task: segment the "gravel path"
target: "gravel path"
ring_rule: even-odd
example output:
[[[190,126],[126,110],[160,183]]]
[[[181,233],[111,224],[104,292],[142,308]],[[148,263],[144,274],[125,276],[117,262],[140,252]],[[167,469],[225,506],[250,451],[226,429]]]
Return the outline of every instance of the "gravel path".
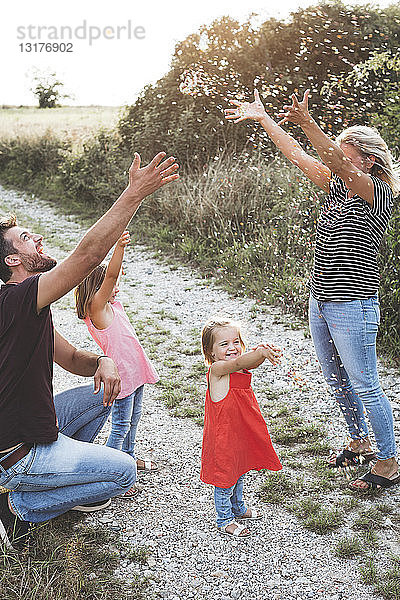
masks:
[[[156,459],[161,467],[158,472],[139,476],[140,494],[132,502],[116,498],[108,510],[88,518],[119,531],[126,544],[145,545],[151,550],[147,563],[141,570],[149,577],[155,596],[170,600],[194,598],[220,600],[237,597],[248,600],[281,599],[368,600],[373,590],[361,583],[356,563],[336,558],[332,553],[330,536],[321,536],[305,530],[294,516],[276,506],[261,505],[265,518],[251,527],[256,535],[247,541],[227,539],[215,533],[212,486],[203,485],[199,479],[202,430],[192,420],[175,418],[156,398],[155,387],[147,386],[143,416],[139,426],[137,444],[138,456]],[[194,357],[181,354],[176,340],[183,340],[187,346],[196,344],[194,334],[208,316],[221,309],[239,317],[248,325],[247,338],[250,344],[261,339],[270,341],[284,348],[285,358],[282,365],[275,369],[263,365],[254,375],[259,390],[267,389],[300,409],[302,416],[310,420],[320,419],[328,427],[330,442],[337,447],[346,435],[342,420],[323,382],[310,340],[302,329],[290,329],[291,320],[283,319],[277,309],[260,312],[252,300],[233,298],[184,267],[168,267],[143,248],[135,247],[127,251],[120,299],[134,312],[138,321],[151,317],[165,326],[170,330],[170,347],[164,345],[155,355],[154,362],[162,378],[167,374],[165,363],[169,353],[188,366]],[[68,246],[75,245],[84,230],[73,218],[56,215],[52,207],[36,199],[0,188],[0,210],[13,209],[22,222],[50,236],[49,249],[58,258],[62,258]],[[75,345],[96,350],[83,323],[78,320],[72,309],[73,298],[69,295],[53,305],[55,326]],[[382,369],[382,382],[392,401],[398,426],[400,409],[400,381],[396,372]],[[264,477],[262,473],[250,473],[245,488],[247,504],[261,506],[256,493]],[[60,391],[88,381],[55,368],[55,392]],[[127,579],[140,570],[137,563],[121,562],[119,574]],[[199,379],[199,393],[203,394],[204,384]],[[107,433],[106,429],[100,438],[103,442]],[[307,384],[302,389],[299,382]]]

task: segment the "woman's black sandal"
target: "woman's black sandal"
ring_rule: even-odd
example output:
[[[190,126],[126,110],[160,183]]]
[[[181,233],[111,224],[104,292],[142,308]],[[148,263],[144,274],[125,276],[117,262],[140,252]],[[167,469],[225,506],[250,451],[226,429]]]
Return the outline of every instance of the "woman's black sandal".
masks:
[[[345,468],[351,466],[358,466],[364,463],[368,463],[376,459],[375,452],[371,451],[364,453],[357,453],[352,451],[345,448],[339,454],[335,456],[333,455],[329,461],[330,466],[334,468]]]
[[[371,490],[369,489],[375,490],[381,488],[388,488],[400,483],[400,473],[398,473],[392,478],[388,478],[377,475],[370,471],[364,475],[356,480],[350,483],[349,486],[352,490],[364,492]],[[358,486],[354,485],[355,481],[362,481],[368,483],[368,488],[364,489]]]

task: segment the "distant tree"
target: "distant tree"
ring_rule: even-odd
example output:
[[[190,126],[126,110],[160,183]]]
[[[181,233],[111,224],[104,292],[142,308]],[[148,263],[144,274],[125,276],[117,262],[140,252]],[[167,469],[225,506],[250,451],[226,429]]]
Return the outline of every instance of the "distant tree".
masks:
[[[44,73],[38,72],[34,75],[31,90],[38,100],[39,108],[53,108],[59,106],[59,101],[63,98],[69,97],[67,94],[63,94],[60,90],[65,85],[57,78],[56,73]]]

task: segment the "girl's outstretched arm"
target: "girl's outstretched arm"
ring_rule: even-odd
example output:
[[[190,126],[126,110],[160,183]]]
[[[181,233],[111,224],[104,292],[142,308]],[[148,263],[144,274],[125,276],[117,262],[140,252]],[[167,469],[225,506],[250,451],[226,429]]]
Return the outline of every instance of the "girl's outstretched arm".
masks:
[[[124,231],[123,233],[116,243],[112,256],[106,270],[104,279],[99,289],[94,296],[90,306],[90,315],[91,317],[96,313],[101,312],[106,306],[115,285],[116,285],[121,270],[122,262],[124,256],[125,248],[130,242],[130,236],[128,231]]]
[[[373,166],[375,158],[360,155],[358,158],[361,169],[356,166],[346,156],[342,149],[325,134],[309,114],[308,107],[308,99],[310,90],[306,90],[302,101],[299,101],[295,94],[292,94],[292,106],[285,105],[282,112],[278,116],[283,119],[278,123],[291,122],[301,125],[300,126],[327,167],[344,181],[349,189],[365,200],[373,207],[374,187],[371,178],[366,171]]]
[[[256,89],[254,93],[255,100],[251,103],[246,102],[242,103],[237,101],[231,100],[231,104],[235,105],[236,109],[226,109],[225,112],[226,119],[232,120],[236,123],[249,119],[259,122],[267,133],[271,140],[284,155],[296,166],[300,168],[309,179],[325,191],[329,191],[330,171],[328,167],[304,151],[298,142],[281,128],[267,113],[261,101],[258,91]]]
[[[282,354],[281,350],[272,345],[266,344],[261,344],[253,350],[243,354],[235,360],[220,360],[213,363],[210,369],[210,374],[215,377],[221,377],[228,374],[246,369],[253,369],[259,366],[267,359],[274,365],[279,364],[281,355]]]

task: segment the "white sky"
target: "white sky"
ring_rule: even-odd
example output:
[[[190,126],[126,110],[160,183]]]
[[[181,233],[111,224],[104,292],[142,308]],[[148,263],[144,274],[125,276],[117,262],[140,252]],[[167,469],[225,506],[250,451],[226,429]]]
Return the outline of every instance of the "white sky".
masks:
[[[6,14],[3,2],[0,29],[0,104],[23,104],[34,105],[36,101],[29,89],[31,84],[33,68],[55,71],[65,85],[65,91],[74,94],[75,100],[67,104],[84,104],[117,105],[132,103],[145,84],[154,82],[168,70],[175,44],[196,31],[203,24],[208,24],[220,16],[229,15],[243,22],[252,11],[258,13],[264,18],[272,17],[284,18],[299,7],[317,3],[310,0],[182,0],[143,0],[139,3],[128,0],[113,0],[102,5],[99,0],[20,0],[7,1]],[[132,28],[142,26],[145,30],[145,39],[99,39],[90,46],[86,40],[73,40],[73,53],[21,52],[19,44],[29,41],[33,43],[41,40],[17,39],[17,27],[24,27],[25,36],[29,25],[35,26],[34,32],[37,37],[37,26],[69,26],[74,29],[83,24],[86,19],[87,26],[110,27],[125,26],[130,19]],[[376,4],[386,6],[390,1],[380,0]],[[42,41],[47,41],[44,28]],[[352,2],[365,4],[358,0]],[[121,30],[121,36],[127,34]]]

